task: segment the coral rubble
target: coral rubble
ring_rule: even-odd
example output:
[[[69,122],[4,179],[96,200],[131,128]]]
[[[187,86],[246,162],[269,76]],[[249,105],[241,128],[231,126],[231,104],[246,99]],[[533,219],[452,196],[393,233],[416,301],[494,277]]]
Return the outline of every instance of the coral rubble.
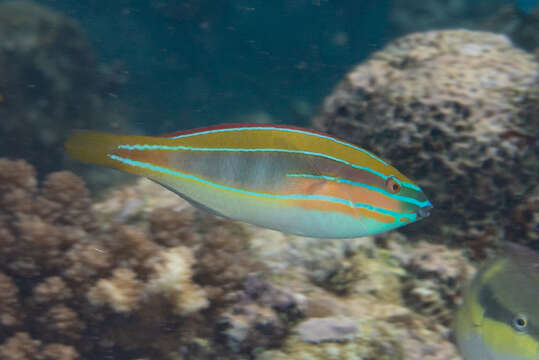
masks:
[[[539,77],[539,66],[533,56],[515,47],[505,36],[482,32],[454,30],[411,34],[394,41],[347,74],[331,95],[326,98],[322,111],[315,120],[316,127],[360,145],[388,159],[421,185],[436,208],[432,217],[402,231],[437,229],[428,231],[432,236],[445,241],[493,244],[502,238],[505,230],[513,225],[511,219],[514,207],[526,199],[521,195],[535,183],[539,175],[537,164],[536,138],[527,142],[527,134],[537,133],[538,122],[523,113],[523,107],[533,93]],[[532,239],[519,239],[529,243]]]

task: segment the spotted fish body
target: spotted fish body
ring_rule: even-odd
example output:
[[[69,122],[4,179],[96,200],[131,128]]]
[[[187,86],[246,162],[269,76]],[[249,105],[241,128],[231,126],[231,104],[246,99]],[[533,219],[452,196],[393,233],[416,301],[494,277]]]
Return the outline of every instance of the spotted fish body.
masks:
[[[211,127],[181,132],[160,137],[116,135],[85,131],[76,131],[66,143],[66,149],[71,156],[82,161],[95,163],[148,177],[180,195],[192,203],[219,215],[288,233],[314,237],[341,238],[364,236],[389,230],[415,221],[427,215],[431,205],[419,187],[393,167],[368,151],[323,133],[296,127],[254,124],[240,124]]]

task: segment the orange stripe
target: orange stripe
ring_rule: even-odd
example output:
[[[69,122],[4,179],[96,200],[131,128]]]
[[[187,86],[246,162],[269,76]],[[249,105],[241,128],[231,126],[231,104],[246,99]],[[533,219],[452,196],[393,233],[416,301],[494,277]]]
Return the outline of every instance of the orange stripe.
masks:
[[[376,202],[375,195],[369,194],[372,197],[368,199],[358,197],[358,192],[353,186],[337,183],[330,181],[318,179],[293,179],[294,185],[289,187],[281,193],[288,194],[323,195],[348,200],[354,203],[359,202],[372,205],[373,206],[386,208],[392,210],[380,202]],[[291,201],[294,205],[309,210],[316,210],[328,212],[338,212],[357,217],[362,216],[371,218],[380,222],[389,223],[395,222],[395,217],[390,215],[380,213],[362,208],[348,206],[344,204],[320,200],[303,200],[300,199]],[[398,201],[389,199],[397,205]],[[369,193],[377,193],[366,189]],[[353,195],[352,199],[349,194]],[[364,191],[359,193],[364,194]]]
[[[361,203],[393,211],[401,211],[401,204],[399,201],[372,190],[348,184],[338,183],[333,181],[321,179],[299,178],[290,178],[287,187],[279,191],[284,194],[298,194],[311,195],[313,194],[327,196],[349,200],[354,203]]]
[[[340,203],[318,200],[293,200],[293,205],[294,205],[306,210],[316,210],[330,213],[331,212],[336,212],[352,216],[357,218],[364,217],[370,218],[383,223],[395,223],[395,217],[390,215],[383,214],[363,208],[353,208]]]

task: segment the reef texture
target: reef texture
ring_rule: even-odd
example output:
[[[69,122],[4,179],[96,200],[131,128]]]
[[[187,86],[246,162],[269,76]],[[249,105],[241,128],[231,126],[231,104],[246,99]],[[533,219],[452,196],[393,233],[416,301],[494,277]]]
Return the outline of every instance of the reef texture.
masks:
[[[405,279],[402,288],[402,295],[405,302],[411,309],[432,319],[436,327],[440,325],[451,327],[454,317],[454,310],[461,300],[463,288],[460,284],[464,284],[475,275],[475,269],[469,265],[462,250],[448,249],[445,246],[423,242],[418,243],[412,250],[404,251],[393,242],[393,252],[399,259],[400,265],[406,269]]]
[[[6,1],[0,3],[0,109],[2,141],[0,145],[0,152],[16,158],[21,157],[30,160],[38,166],[38,172],[43,173],[62,168],[63,160],[63,142],[68,131],[73,128],[96,129],[108,129],[119,127],[124,119],[112,110],[111,96],[125,79],[112,65],[98,65],[90,44],[80,26],[74,21],[52,10],[28,1]]]
[[[539,118],[533,115],[538,107],[535,101],[539,67],[533,56],[515,47],[505,36],[482,32],[457,30],[416,33],[396,40],[351,71],[325,100],[322,110],[313,123],[317,128],[351,141],[384,157],[406,174],[418,182],[437,209],[429,219],[407,227],[404,231],[427,232],[439,240],[464,243],[474,250],[475,256],[484,256],[483,249],[501,239],[506,230],[514,226],[515,217],[539,177],[537,138]],[[534,229],[520,232],[525,238],[514,239],[534,246]]]
[[[237,225],[224,222],[185,206],[182,213],[160,209],[148,213],[145,226],[138,227],[117,223],[99,223],[83,181],[69,172],[52,173],[38,187],[34,168],[23,161],[0,160],[0,287],[1,357],[7,359],[55,359],[98,358],[111,355],[115,358],[130,354],[172,359],[187,348],[200,337],[211,339],[212,327],[231,302],[232,295],[241,292],[248,273],[257,269],[257,264],[247,253],[245,232]],[[214,358],[216,348],[212,347],[207,358]]]
[[[349,239],[336,241],[303,238],[217,218],[195,209],[177,196],[147,180],[111,191],[103,201],[93,204],[81,179],[69,172],[51,173],[40,186],[35,178],[35,169],[23,161],[0,160],[0,358],[5,359],[100,359],[104,358],[161,359],[354,359],[459,359],[449,339],[445,312],[436,310],[445,307],[447,312],[460,300],[460,290],[470,268],[460,253],[440,245],[410,246],[403,235],[393,232],[382,238]],[[425,308],[406,300],[417,298],[420,287],[427,287],[433,296],[420,298]]]

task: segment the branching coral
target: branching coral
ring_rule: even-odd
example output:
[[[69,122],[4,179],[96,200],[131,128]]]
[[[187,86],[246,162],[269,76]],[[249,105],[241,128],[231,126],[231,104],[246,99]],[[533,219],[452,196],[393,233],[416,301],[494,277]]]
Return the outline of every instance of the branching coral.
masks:
[[[0,324],[3,328],[7,329],[21,324],[24,315],[20,313],[18,299],[18,289],[10,278],[4,274],[0,272]]]
[[[20,332],[5,341],[4,344],[0,345],[0,358],[7,360],[74,360],[79,358],[79,354],[73,347],[54,343],[43,346],[42,342],[38,340],[32,339],[28,333]]]
[[[195,345],[200,337],[212,339],[214,331],[213,324],[230,303],[232,293],[242,288],[246,275],[259,269],[247,254],[246,236],[241,227],[189,208],[180,211],[157,209],[147,214],[149,227],[100,223],[89,198],[89,194],[81,179],[68,172],[53,173],[46,178],[41,187],[37,186],[34,169],[24,162],[0,159],[0,241],[2,246],[0,270],[0,321],[2,325],[0,354],[19,359],[75,358],[79,356],[99,356],[106,353],[123,354],[134,353],[163,359],[174,357],[193,346],[208,358],[215,358],[216,345],[211,347]],[[21,329],[27,332],[15,333]]]
[[[174,246],[183,245],[193,246],[194,255],[197,260],[193,265],[193,276],[196,282],[206,287],[209,299],[221,302],[225,294],[231,291],[239,289],[249,272],[263,269],[262,265],[248,256],[247,234],[243,228],[237,224],[228,222],[203,212],[197,211],[192,208],[175,210],[161,208],[155,210],[149,215],[151,233],[153,238],[160,243]]]
[[[103,279],[98,280],[95,286],[90,289],[88,293],[88,298],[91,304],[95,306],[99,306],[108,305],[114,312],[121,313],[127,313],[136,310],[139,301],[142,295],[143,286],[141,282],[136,279],[136,275],[131,269],[119,268],[114,271],[111,278]]]
[[[64,171],[54,173],[47,177],[43,185],[41,192],[41,196],[37,199],[36,210],[37,214],[45,221],[56,225],[80,227],[86,231],[92,231],[96,226],[96,220],[94,214],[88,211],[91,205],[91,201],[89,197],[89,193],[84,183],[80,178],[69,172]]]
[[[148,290],[150,294],[162,294],[167,300],[171,302],[175,312],[181,315],[187,315],[208,307],[208,302],[205,291],[198,286],[192,283],[192,267],[195,262],[192,252],[187,247],[175,247],[159,253],[153,266],[153,271],[148,281]]]
[[[57,276],[53,276],[46,278],[41,282],[36,285],[33,290],[33,300],[38,304],[47,304],[59,302],[64,302],[72,298],[73,294],[71,290],[66,283],[61,277]]]

